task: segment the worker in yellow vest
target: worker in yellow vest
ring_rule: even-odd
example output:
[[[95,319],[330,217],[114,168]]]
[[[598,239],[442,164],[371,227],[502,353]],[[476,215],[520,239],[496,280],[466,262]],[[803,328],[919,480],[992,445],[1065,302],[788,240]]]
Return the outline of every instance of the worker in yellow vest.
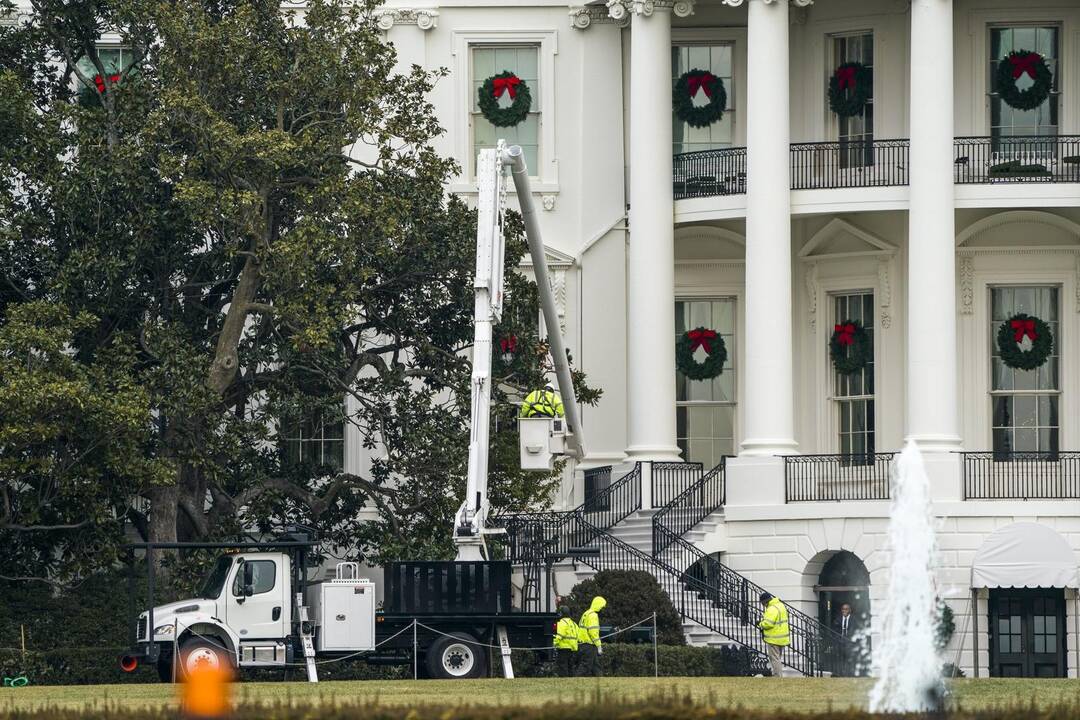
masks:
[[[790,645],[790,632],[787,607],[778,599],[767,592],[762,592],[759,599],[764,609],[762,620],[757,625],[762,631],[773,676],[778,678],[782,677],[783,664],[781,659],[783,648]]]
[[[564,605],[558,608],[558,621],[555,628],[553,643],[556,650],[556,667],[559,674],[564,677],[570,677],[574,675],[576,663],[576,656],[579,644],[579,627],[572,619],[570,609]]]
[[[578,668],[578,674],[599,677],[601,673],[599,657],[602,653],[602,644],[600,634],[600,625],[598,612],[606,606],[606,600],[600,596],[595,596],[592,601],[588,610],[583,613],[579,622],[579,647],[582,653]]]
[[[520,417],[524,418],[539,417],[564,417],[564,407],[561,397],[550,382],[545,385],[544,390],[535,390],[528,394],[521,406]]]

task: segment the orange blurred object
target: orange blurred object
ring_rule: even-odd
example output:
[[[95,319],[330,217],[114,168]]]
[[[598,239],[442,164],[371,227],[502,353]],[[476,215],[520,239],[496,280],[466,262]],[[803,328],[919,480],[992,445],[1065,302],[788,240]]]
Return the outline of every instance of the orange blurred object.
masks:
[[[227,717],[230,709],[232,673],[228,667],[219,667],[208,664],[197,664],[187,672],[179,687],[180,692],[181,708],[185,717],[200,720],[210,720]]]

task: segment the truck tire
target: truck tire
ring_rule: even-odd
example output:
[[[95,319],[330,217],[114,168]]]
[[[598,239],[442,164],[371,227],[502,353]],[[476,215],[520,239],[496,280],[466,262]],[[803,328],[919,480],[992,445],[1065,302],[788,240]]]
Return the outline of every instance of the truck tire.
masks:
[[[218,638],[210,636],[192,636],[183,641],[180,647],[180,655],[181,663],[178,669],[178,679],[187,676],[193,670],[200,666],[208,666],[214,668],[232,669],[234,665],[232,653],[226,644]]]
[[[426,651],[425,664],[430,677],[436,679],[457,679],[478,678],[486,675],[487,665],[487,653],[483,646],[476,644],[476,638],[465,632],[455,632],[447,636],[439,636]]]

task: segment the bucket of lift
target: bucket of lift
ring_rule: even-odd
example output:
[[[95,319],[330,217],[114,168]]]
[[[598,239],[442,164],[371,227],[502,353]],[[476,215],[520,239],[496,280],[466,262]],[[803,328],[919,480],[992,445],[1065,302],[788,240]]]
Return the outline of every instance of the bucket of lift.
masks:
[[[519,436],[521,469],[549,472],[553,469],[556,459],[567,454],[571,437],[564,418],[541,417],[519,418]]]

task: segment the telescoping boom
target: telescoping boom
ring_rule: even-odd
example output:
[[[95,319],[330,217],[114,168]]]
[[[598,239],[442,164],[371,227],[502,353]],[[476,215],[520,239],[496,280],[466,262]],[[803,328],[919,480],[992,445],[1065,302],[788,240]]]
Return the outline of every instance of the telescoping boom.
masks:
[[[474,321],[475,331],[471,388],[471,421],[467,485],[465,498],[457,514],[454,531],[458,560],[483,560],[486,554],[484,538],[489,507],[487,495],[490,434],[491,374],[493,325],[502,318],[504,283],[503,271],[505,242],[503,227],[507,188],[506,168],[510,171],[524,224],[559,390],[563,399],[567,425],[565,453],[579,460],[585,456],[584,435],[555,303],[549,282],[544,247],[530,190],[528,172],[522,148],[499,141],[496,148],[481,150],[477,159],[478,201]]]

